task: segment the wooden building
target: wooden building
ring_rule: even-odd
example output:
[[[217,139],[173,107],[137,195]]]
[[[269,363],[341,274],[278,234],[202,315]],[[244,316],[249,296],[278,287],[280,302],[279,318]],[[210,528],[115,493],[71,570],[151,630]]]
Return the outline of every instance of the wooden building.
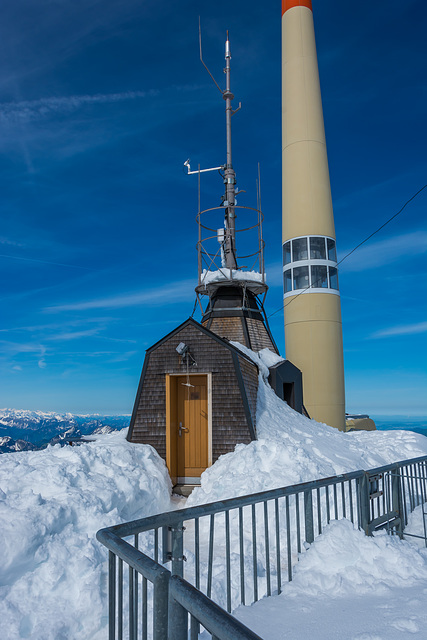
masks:
[[[246,356],[226,339],[220,337],[190,318],[147,350],[130,425],[128,440],[137,443],[151,444],[166,461],[173,483],[184,484],[199,484],[201,473],[221,455],[234,450],[236,443],[247,443],[256,438],[256,406],[258,383],[258,367]]]
[[[166,462],[173,484],[184,485],[199,484],[202,472],[222,455],[232,451],[238,443],[248,443],[256,438],[256,409],[259,371],[257,365],[240,350],[232,345],[227,338],[221,337],[193,319],[191,317],[147,350],[127,437],[130,442],[151,444]],[[270,383],[278,396],[285,400],[298,411],[302,412],[302,381],[301,372],[286,360],[270,368]],[[235,323],[241,325],[241,317],[235,317]]]

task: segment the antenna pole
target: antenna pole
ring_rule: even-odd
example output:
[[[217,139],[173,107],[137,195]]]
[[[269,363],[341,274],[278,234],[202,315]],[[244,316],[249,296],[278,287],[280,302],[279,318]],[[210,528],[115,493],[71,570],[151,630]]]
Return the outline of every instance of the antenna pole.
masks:
[[[225,266],[230,269],[237,269],[236,253],[235,248],[235,189],[236,181],[235,172],[232,165],[231,123],[231,119],[233,112],[231,102],[234,97],[230,88],[230,63],[231,57],[229,37],[227,32],[227,38],[225,46],[225,58],[226,64],[225,68],[226,80],[226,88],[223,93],[223,97],[226,102],[226,148],[227,152],[226,159],[226,164],[224,172],[225,196],[224,204],[225,208],[225,244],[224,248]]]

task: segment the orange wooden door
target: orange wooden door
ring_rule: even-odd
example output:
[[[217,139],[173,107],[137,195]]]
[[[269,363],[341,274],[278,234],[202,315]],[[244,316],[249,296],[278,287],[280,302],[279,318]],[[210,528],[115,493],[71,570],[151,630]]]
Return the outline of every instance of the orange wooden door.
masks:
[[[177,421],[178,428],[177,443],[177,474],[179,478],[199,478],[201,474],[208,466],[208,412],[207,389],[207,376],[199,375],[191,375],[188,380],[191,386],[187,386],[187,376],[181,376],[177,378]]]

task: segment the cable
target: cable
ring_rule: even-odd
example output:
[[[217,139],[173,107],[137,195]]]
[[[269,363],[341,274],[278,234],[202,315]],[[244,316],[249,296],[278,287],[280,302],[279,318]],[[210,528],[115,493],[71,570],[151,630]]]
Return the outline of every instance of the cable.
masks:
[[[427,188],[427,184],[421,188],[408,200],[405,203],[398,212],[391,217],[376,230],[361,242],[340,260],[337,264],[337,266],[339,265],[360,247],[375,235],[387,225],[401,213],[411,201],[415,199],[423,190]]]
[[[402,213],[406,206],[418,196],[423,190],[427,188],[427,184],[422,187],[406,201],[399,211],[392,216],[384,223],[372,233],[357,245],[338,262],[337,266],[341,264],[351,255],[359,248],[385,227],[401,213]],[[312,288],[308,286],[293,297],[288,303],[284,304],[279,308],[267,317],[269,318],[273,316],[293,302],[294,300],[310,288]]]
[[[193,310],[190,317],[193,318],[197,305],[197,295],[196,298],[194,305]]]

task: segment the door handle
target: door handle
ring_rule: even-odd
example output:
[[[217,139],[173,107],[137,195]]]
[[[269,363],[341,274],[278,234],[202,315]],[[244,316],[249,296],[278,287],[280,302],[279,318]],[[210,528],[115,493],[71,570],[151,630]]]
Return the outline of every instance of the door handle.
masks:
[[[187,428],[182,426],[182,422],[180,422],[179,425],[179,437],[182,437],[182,431],[187,432],[190,430]]]

